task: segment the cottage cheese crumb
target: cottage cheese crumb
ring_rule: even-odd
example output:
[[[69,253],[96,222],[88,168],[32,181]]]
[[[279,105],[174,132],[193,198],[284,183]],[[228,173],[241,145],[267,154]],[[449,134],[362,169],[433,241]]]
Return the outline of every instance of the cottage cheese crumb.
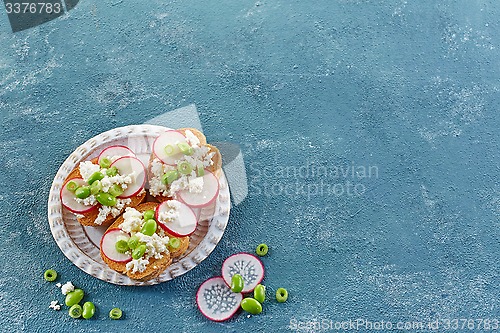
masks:
[[[56,287],[61,288],[62,284],[60,283],[56,283]]]
[[[145,271],[147,264],[149,264],[149,260],[148,260],[140,258],[138,259],[134,259],[129,262],[126,264],[126,268],[127,270],[133,272],[131,273],[141,272]]]
[[[49,306],[49,308],[51,308],[57,311],[61,309],[61,307],[57,300],[54,300],[53,302],[52,300]]]
[[[67,281],[64,285],[61,286],[61,291],[63,295],[67,295],[69,292],[74,291],[75,288],[71,281]]]

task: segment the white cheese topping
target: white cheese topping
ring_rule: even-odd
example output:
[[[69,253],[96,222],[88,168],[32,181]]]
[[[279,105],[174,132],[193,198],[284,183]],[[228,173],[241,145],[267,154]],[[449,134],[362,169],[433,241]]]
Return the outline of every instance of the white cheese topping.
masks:
[[[126,205],[131,203],[131,199],[129,198],[125,198],[127,199],[117,199],[117,202],[115,206],[105,206],[103,205],[99,207],[99,212],[97,217],[94,222],[96,224],[101,225],[110,213],[113,217],[117,217],[121,212],[125,206]]]
[[[140,258],[138,259],[134,259],[129,262],[126,264],[126,268],[127,270],[133,272],[131,273],[142,272],[146,269],[147,264],[149,264],[149,260]]]
[[[188,143],[194,148],[199,146],[200,145],[200,141],[199,141],[198,137],[195,136],[190,130],[186,130],[185,133],[186,138]]]
[[[69,292],[74,291],[75,288],[71,281],[67,281],[64,285],[61,286],[61,291],[63,295],[67,295]]]
[[[186,160],[193,168],[192,174],[182,175],[168,186],[162,183],[162,177],[167,171],[176,169],[176,166],[165,165],[158,158],[153,159],[151,167],[151,173],[153,175],[149,181],[150,189],[150,193],[154,196],[160,195],[165,196],[176,197],[176,192],[188,189],[192,193],[201,193],[203,188],[203,177],[197,177],[196,171],[197,167],[206,168],[213,165],[212,157],[216,154],[210,151],[209,147],[205,146],[199,146],[200,142],[198,138],[190,131],[186,129],[186,139],[193,149],[193,153],[191,156],[183,155],[180,159],[175,161],[176,164]]]
[[[124,221],[118,226],[121,230],[128,233],[132,236],[137,236],[140,242],[146,244],[146,250],[144,256],[139,259],[130,261],[126,266],[127,270],[133,273],[144,271],[149,263],[149,258],[159,259],[163,258],[163,253],[170,253],[167,247],[169,240],[169,238],[162,229],[157,230],[152,236],[145,235],[140,232],[142,227],[145,222],[143,218],[143,214],[134,208],[127,207],[123,215]]]
[[[59,305],[57,300],[54,300],[53,302],[52,300],[49,306],[49,308],[51,308],[57,311],[61,309],[61,305],[60,304]]]
[[[100,166],[97,164],[95,164],[90,161],[83,161],[85,162],[80,162],[79,167],[80,173],[83,179],[87,182],[87,181],[93,173],[98,172],[101,170]]]

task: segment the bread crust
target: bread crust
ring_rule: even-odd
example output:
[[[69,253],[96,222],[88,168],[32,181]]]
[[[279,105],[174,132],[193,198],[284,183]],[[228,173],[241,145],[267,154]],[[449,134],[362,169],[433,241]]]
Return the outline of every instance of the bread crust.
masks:
[[[107,258],[101,250],[100,253],[103,260],[110,268],[122,274],[126,274],[129,278],[140,281],[145,281],[153,279],[157,277],[172,263],[172,259],[181,255],[185,252],[189,245],[189,237],[180,238],[181,242],[179,249],[174,252],[168,253],[164,253],[162,258],[158,259],[153,258],[149,258],[149,263],[143,272],[137,272],[133,273],[126,270],[126,263],[121,263],[115,262]],[[155,210],[159,203],[148,202],[139,205],[135,207],[139,212],[143,212],[147,210]],[[118,228],[124,221],[122,214],[109,226],[107,230]],[[157,230],[158,232],[161,228],[158,224]],[[166,234],[170,237],[173,236]]]
[[[100,226],[107,226],[111,224],[116,218],[109,214],[101,224],[97,224],[94,222],[97,217],[99,213],[98,205],[93,209],[85,213],[80,214],[84,216],[77,219],[79,223],[85,226],[99,227]],[[140,204],[145,200],[146,196],[146,192],[145,191],[135,196],[130,198],[132,202],[124,206],[119,215],[122,214],[126,207],[135,207]],[[72,170],[66,179],[68,180],[74,178],[82,178],[81,174],[78,166],[73,170]],[[93,164],[98,164],[98,158],[94,158],[90,160]]]

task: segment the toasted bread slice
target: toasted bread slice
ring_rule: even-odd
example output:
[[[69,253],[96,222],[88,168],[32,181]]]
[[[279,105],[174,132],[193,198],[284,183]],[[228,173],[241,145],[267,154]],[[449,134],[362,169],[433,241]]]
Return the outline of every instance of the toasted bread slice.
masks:
[[[105,226],[110,224],[116,219],[112,215],[108,215],[104,221],[100,224],[93,223],[97,217],[99,212],[98,207],[82,215],[85,215],[77,219],[79,223],[85,226]],[[120,216],[126,207],[134,207],[138,205],[144,201],[146,197],[146,191],[135,196],[130,198],[131,199],[131,203],[125,206],[120,213]],[[71,171],[67,178],[67,179],[78,178],[82,177],[78,167]],[[92,163],[97,164],[98,158],[95,158],[91,160]]]
[[[158,259],[153,258],[149,258],[149,263],[143,272],[137,272],[133,273],[126,270],[126,263],[118,263],[107,258],[101,250],[101,257],[106,264],[112,269],[120,273],[125,274],[132,279],[140,281],[145,281],[150,280],[159,276],[172,262],[173,257],[171,253],[164,253],[162,258]],[[155,210],[159,203],[149,202],[138,205],[136,208],[139,212],[143,212],[147,210]],[[181,240],[181,245],[178,250],[174,251],[176,256],[180,256],[186,250],[189,245],[189,237],[183,237]],[[120,216],[110,225],[108,229],[118,228],[124,221],[123,216]],[[160,225],[157,230],[160,230]]]
[[[221,174],[222,162],[222,157],[219,150],[215,146],[208,144],[205,145],[210,149],[210,152],[214,152],[215,153],[213,157],[212,158],[213,164],[206,168],[210,171],[218,178],[220,178]]]

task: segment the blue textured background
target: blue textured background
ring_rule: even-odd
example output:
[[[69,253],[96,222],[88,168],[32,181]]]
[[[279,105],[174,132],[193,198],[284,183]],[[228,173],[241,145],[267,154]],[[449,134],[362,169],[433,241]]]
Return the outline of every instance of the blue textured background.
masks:
[[[287,331],[291,319],[304,321],[357,319],[404,321],[446,318],[498,318],[500,314],[499,287],[499,234],[500,200],[499,177],[500,73],[500,2],[494,0],[392,1],[347,0],[310,2],[306,1],[84,1],[63,17],[27,31],[12,34],[5,12],[0,13],[0,108],[2,127],[0,138],[1,225],[0,325],[3,331],[50,332],[114,332],[160,330],[174,332]],[[77,146],[98,133],[118,126],[142,123],[156,115],[195,102],[208,140],[239,143],[245,156],[250,188],[249,197],[231,211],[230,223],[220,244],[207,260],[187,274],[171,282],[148,288],[116,287],[86,275],[65,258],[53,240],[46,216],[46,200],[51,181],[61,163]],[[223,325],[206,321],[196,308],[194,296],[199,283],[219,272],[222,259],[237,251],[250,251],[262,240],[271,245],[270,255],[263,259],[267,269],[266,283],[270,290],[285,285],[291,294],[287,304],[267,303],[263,314],[249,318],[242,314]],[[64,300],[57,288],[43,281],[42,272],[51,266],[59,271],[63,282],[70,280],[84,289],[99,309],[95,320],[80,321],[46,308],[52,299]],[[298,177],[277,173],[279,164],[298,168],[315,164],[328,167],[377,166],[379,177]],[[343,184],[348,180],[367,188],[361,195],[319,193],[309,198],[291,190],[283,194],[284,186],[315,186],[322,182]],[[109,321],[107,311],[117,305],[127,313],[123,321]],[[271,184],[275,185],[268,194],[260,193]]]

